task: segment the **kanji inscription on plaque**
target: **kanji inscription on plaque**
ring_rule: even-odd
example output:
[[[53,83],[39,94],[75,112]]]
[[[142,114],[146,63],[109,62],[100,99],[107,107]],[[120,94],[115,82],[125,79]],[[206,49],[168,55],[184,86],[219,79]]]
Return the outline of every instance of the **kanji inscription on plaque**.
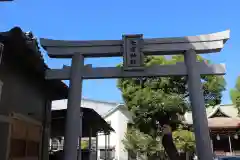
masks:
[[[144,56],[142,52],[142,49],[143,35],[137,34],[139,35],[124,35],[123,38],[123,57],[124,69],[129,70],[140,69],[142,66],[143,68],[143,60]]]

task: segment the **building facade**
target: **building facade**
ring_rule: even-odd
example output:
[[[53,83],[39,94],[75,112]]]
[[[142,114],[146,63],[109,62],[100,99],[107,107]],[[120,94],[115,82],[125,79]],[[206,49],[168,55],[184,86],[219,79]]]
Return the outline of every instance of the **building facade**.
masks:
[[[206,109],[208,119],[208,123],[212,144],[212,148],[215,154],[218,155],[225,155],[229,156],[234,155],[240,155],[240,141],[239,137],[240,125],[240,120],[238,112],[234,105],[219,105],[214,107],[210,107]],[[185,119],[187,123],[187,124],[192,125],[192,119],[191,112],[185,114]]]
[[[37,160],[43,159],[47,159],[48,155],[48,144],[49,118],[47,117],[51,112],[51,101],[54,100],[63,99],[67,98],[68,89],[66,85],[59,80],[49,81],[45,80],[45,70],[48,68],[43,59],[36,40],[32,34],[23,32],[20,28],[16,27],[6,32],[0,32],[0,43],[2,47],[0,47],[0,94],[0,145],[1,143],[0,156],[0,160],[13,159],[28,159],[29,157],[33,157]]]

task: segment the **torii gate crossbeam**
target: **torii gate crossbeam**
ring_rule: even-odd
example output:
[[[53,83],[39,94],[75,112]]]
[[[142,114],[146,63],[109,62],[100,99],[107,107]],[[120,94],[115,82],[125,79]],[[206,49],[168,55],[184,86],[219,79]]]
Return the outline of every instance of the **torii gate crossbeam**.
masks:
[[[225,75],[225,65],[212,65],[201,62],[197,62],[196,54],[218,52],[222,49],[225,43],[229,38],[230,31],[226,31],[212,34],[196,36],[171,38],[142,39],[142,35],[125,35],[122,40],[90,41],[66,41],[43,39],[40,40],[42,46],[48,51],[48,55],[53,58],[72,58],[72,63],[71,67],[65,67],[62,69],[46,70],[46,79],[70,79],[70,86],[67,112],[67,116],[64,151],[65,150],[64,160],[77,160],[77,142],[79,135],[81,138],[81,118],[79,115],[81,103],[82,83],[83,79],[115,78],[134,77],[178,76],[188,76],[188,82],[192,111],[194,131],[196,139],[196,145],[198,158],[201,160],[212,160],[213,156],[210,139],[207,118],[205,108],[204,99],[202,91],[200,74],[211,75]],[[185,63],[178,63],[175,65],[160,65],[148,67],[143,67],[143,58],[147,55],[173,55],[176,54],[184,54]],[[89,65],[84,66],[84,57],[113,57],[115,56],[123,56],[124,60],[124,63],[123,67],[101,67],[93,68]],[[78,157],[81,158],[81,150]],[[80,127],[80,131],[75,130]]]

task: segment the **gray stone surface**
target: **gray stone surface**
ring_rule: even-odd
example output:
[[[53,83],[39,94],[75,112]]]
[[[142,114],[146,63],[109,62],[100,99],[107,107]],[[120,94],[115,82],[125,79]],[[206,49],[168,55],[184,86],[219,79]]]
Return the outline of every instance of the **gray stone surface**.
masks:
[[[225,42],[229,39],[230,31],[226,29],[226,31],[210,34],[195,36],[178,37],[168,38],[160,38],[144,39],[142,49],[144,55],[171,55],[178,54],[187,50],[193,49],[199,53],[206,53],[219,52],[223,47]],[[48,55],[53,58],[71,58],[74,53],[80,53],[87,57],[107,57],[122,56],[122,47],[123,43],[122,40],[104,40],[82,41],[68,41],[54,40],[41,38],[40,41],[41,45],[48,51]]]
[[[184,55],[184,60],[186,64],[187,70],[189,97],[190,97],[192,113],[193,121],[193,126],[195,135],[196,145],[196,149],[198,157],[199,160],[212,160],[213,155],[212,150],[210,138],[208,125],[207,116],[205,109],[205,104],[203,94],[201,81],[201,77],[199,71],[196,66],[197,56],[195,51],[193,50],[188,50]]]

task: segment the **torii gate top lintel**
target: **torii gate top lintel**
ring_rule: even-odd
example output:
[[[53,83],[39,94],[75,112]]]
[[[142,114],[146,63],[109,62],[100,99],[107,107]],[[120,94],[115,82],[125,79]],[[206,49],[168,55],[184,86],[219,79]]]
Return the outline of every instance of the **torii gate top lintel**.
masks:
[[[230,37],[230,29],[225,31],[215,33],[196,36],[177,37],[167,38],[159,38],[143,39],[142,52],[146,55],[170,55],[179,54],[187,50],[193,49],[199,54],[206,53],[219,52],[223,47],[225,43]],[[48,51],[48,55],[52,58],[70,58],[76,53],[80,53],[84,55],[84,57],[118,57],[122,56],[123,50],[122,52],[123,40],[101,40],[79,41],[56,40],[41,38],[40,42],[43,48],[44,48]],[[125,35],[128,36],[135,36],[133,35]]]

